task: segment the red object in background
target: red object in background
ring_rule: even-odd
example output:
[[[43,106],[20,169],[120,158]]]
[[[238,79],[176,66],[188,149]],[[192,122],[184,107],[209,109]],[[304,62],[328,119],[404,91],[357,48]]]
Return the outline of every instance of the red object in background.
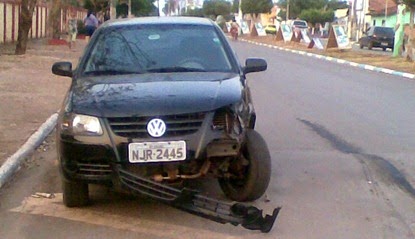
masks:
[[[69,43],[65,40],[61,39],[51,39],[48,41],[48,45],[66,45]]]

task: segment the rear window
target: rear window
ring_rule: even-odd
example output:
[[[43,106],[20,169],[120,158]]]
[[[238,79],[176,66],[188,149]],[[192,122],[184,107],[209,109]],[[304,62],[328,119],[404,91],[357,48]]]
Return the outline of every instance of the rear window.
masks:
[[[293,24],[295,26],[303,27],[307,27],[307,23],[304,21],[294,21]]]
[[[375,34],[390,35],[388,36],[394,35],[394,31],[393,28],[381,27],[376,27],[374,31],[374,35]]]

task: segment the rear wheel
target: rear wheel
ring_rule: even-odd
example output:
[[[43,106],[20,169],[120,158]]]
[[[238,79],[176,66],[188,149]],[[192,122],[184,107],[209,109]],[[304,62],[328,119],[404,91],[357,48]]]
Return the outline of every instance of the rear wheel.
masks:
[[[219,183],[226,196],[231,199],[237,201],[252,201],[261,197],[265,192],[269,184],[271,173],[271,159],[268,148],[265,141],[260,134],[253,130],[249,129],[247,132],[247,140],[240,157],[237,162],[230,166],[230,173],[240,177],[232,178],[220,178]]]
[[[384,47],[381,49],[384,51],[386,51],[386,48]]]
[[[80,182],[74,182],[63,180],[62,179],[63,195],[63,202],[65,206],[70,207],[80,207],[85,206],[88,204],[89,200],[89,195],[88,184]]]

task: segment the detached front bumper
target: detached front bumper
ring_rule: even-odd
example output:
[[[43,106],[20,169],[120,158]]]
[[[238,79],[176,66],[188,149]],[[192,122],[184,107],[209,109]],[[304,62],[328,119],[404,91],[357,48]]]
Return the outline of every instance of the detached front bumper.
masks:
[[[247,229],[254,230],[258,230],[264,233],[268,232],[272,229],[281,207],[274,208],[272,215],[267,215],[263,216],[263,211],[253,206],[246,205],[241,203],[233,203],[225,202],[207,197],[199,194],[197,191],[186,189],[179,189],[164,185],[138,176],[126,170],[119,166],[118,169],[120,179],[122,185],[134,193],[144,195],[163,202],[177,208],[202,217],[224,224],[229,223],[235,226],[240,225]]]

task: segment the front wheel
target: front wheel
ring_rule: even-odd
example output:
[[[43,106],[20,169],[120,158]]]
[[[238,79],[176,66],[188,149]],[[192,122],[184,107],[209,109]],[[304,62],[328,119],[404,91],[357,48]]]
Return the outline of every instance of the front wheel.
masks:
[[[231,165],[229,170],[231,174],[238,177],[220,178],[219,181],[220,187],[228,198],[237,201],[252,201],[261,197],[265,192],[269,184],[271,173],[271,157],[266,143],[262,136],[254,130],[248,128],[247,133],[247,138],[245,146],[243,147],[241,155],[239,159]]]
[[[89,195],[88,184],[80,182],[74,182],[63,180],[62,179],[63,198],[63,202],[65,206],[70,207],[80,207],[85,206],[88,204],[89,200]]]

